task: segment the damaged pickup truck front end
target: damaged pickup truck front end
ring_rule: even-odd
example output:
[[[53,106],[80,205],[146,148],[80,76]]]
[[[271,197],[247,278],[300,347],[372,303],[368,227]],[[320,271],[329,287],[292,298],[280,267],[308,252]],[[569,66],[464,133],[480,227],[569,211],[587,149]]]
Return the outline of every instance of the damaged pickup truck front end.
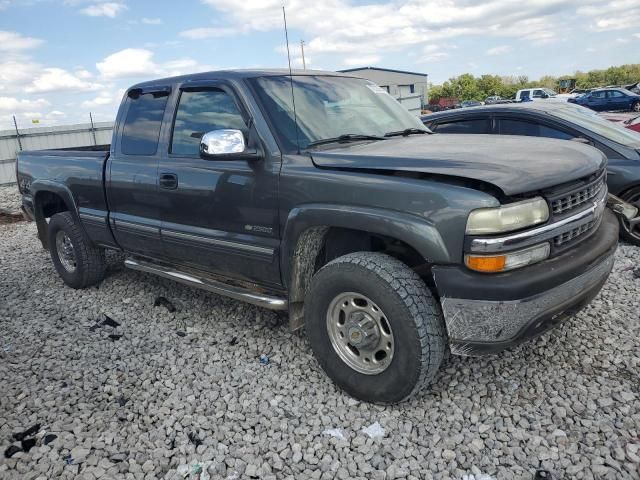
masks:
[[[479,234],[468,227],[465,242],[465,266],[434,266],[433,273],[446,323],[452,354],[473,355],[495,352],[539,335],[581,309],[598,293],[612,269],[618,233],[618,223],[613,213],[607,209],[606,171],[602,170],[594,175],[572,184],[542,192],[541,204],[550,208],[541,221],[533,227],[499,234]],[[529,203],[525,208],[530,212],[533,207]],[[508,269],[511,261],[514,269]]]

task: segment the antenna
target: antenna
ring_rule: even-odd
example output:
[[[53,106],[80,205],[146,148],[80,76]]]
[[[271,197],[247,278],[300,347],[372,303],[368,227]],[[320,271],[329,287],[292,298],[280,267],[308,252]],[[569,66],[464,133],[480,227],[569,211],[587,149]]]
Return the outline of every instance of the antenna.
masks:
[[[290,55],[286,17],[285,7],[284,4],[282,8],[283,14],[284,24],[286,44],[287,49],[288,63],[290,78],[291,91],[292,99],[292,103],[294,116],[294,120],[296,132],[296,145],[298,150],[298,154],[300,153],[300,149],[298,135],[298,128],[296,111],[295,104],[295,100],[292,73]]]
[[[302,55],[303,69],[306,70],[306,65],[304,49],[304,44],[305,44],[304,40],[300,40],[301,52]]]

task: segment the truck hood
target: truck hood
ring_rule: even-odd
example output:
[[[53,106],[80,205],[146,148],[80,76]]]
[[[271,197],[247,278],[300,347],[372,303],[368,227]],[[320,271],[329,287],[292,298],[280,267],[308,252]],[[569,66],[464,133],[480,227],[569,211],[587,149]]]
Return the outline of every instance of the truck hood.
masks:
[[[442,134],[401,137],[327,150],[311,152],[312,159],[316,167],[355,170],[364,169],[369,170],[402,171],[459,177],[485,182],[500,188],[507,196],[536,191],[579,179],[594,173],[606,165],[606,159],[601,152],[589,146],[569,141],[517,136]]]

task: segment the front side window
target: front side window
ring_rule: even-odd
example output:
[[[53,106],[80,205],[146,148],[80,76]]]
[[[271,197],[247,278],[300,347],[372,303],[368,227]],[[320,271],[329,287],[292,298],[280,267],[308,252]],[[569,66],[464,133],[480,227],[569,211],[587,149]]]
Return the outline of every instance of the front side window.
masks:
[[[434,131],[438,133],[452,133],[459,134],[457,133],[470,134],[488,134],[490,129],[490,124],[489,119],[471,119],[467,120],[461,120],[438,124]]]
[[[154,155],[157,150],[160,131],[168,97],[168,92],[139,93],[132,91],[128,97],[129,106],[124,124],[121,142],[121,149],[123,154],[134,155]]]
[[[251,80],[259,98],[283,148],[289,151],[306,148],[312,142],[328,139],[350,134],[383,136],[387,133],[401,131],[411,128],[427,130],[418,118],[411,114],[382,88],[366,80],[348,77],[304,75],[299,76],[273,76],[256,78]],[[295,99],[296,114],[294,118],[292,99]]]
[[[209,89],[200,91],[182,91],[175,119],[170,150],[172,154],[198,155],[200,140],[205,133],[220,129],[234,129],[241,130],[247,137],[247,127],[241,114],[232,97],[222,89]]]
[[[597,99],[604,99],[606,96],[606,91],[598,91],[596,92],[592,92],[591,97]]]
[[[533,97],[536,98],[541,98],[542,96],[543,91],[538,89],[533,91]]]

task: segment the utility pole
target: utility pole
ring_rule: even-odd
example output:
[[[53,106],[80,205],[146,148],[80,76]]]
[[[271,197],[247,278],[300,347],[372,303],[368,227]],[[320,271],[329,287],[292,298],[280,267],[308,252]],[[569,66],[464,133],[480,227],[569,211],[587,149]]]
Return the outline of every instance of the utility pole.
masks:
[[[91,112],[89,112],[91,128],[91,132],[93,137],[94,145],[94,146],[97,145],[97,141],[95,129]]]
[[[16,137],[20,151],[22,151],[22,145],[20,137],[20,132],[19,134],[16,118],[14,114],[13,116],[13,120],[15,128],[16,133]]]
[[[306,66],[304,50],[304,40],[300,40],[301,51],[302,55],[303,69],[306,70]]]

